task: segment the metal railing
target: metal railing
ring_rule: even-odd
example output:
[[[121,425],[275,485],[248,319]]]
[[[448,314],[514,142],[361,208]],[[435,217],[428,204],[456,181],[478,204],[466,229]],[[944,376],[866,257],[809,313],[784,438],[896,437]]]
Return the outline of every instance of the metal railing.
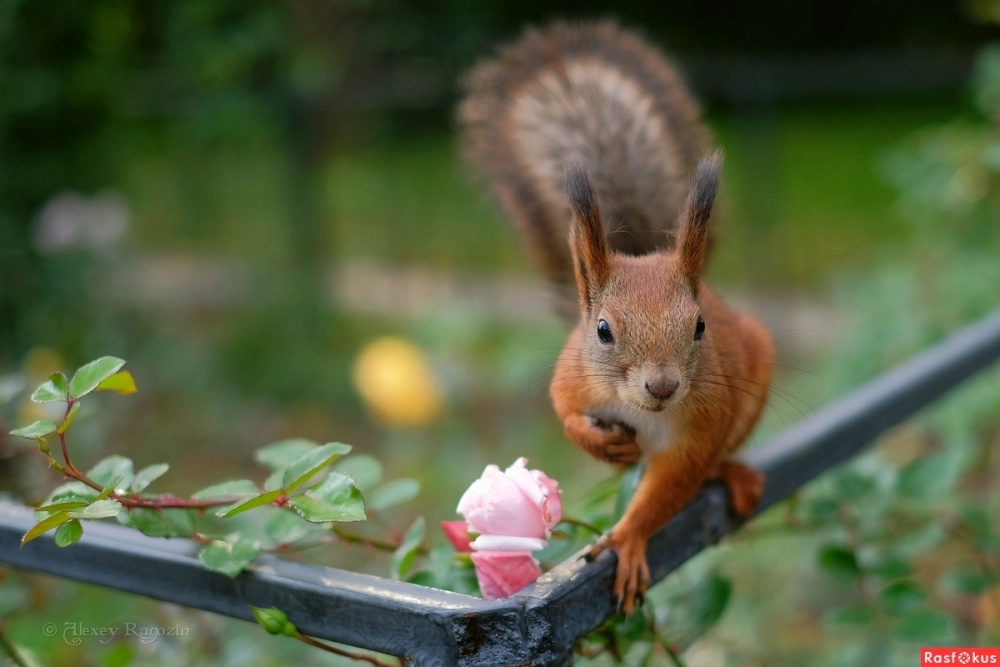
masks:
[[[366,575],[261,556],[249,570],[234,579],[206,570],[197,559],[197,545],[186,540],[149,538],[127,528],[110,524],[90,525],[80,543],[65,549],[57,547],[49,534],[20,548],[20,536],[36,522],[31,507],[0,501],[0,562],[251,621],[250,605],[281,608],[303,634],[399,656],[416,665],[569,665],[575,641],[615,613],[610,591],[615,569],[614,557],[608,553],[590,564],[572,556],[514,597],[492,601]],[[745,460],[767,476],[766,490],[758,513],[787,497],[810,480],[856,453],[887,429],[899,423],[1000,357],[1000,315],[999,311],[811,415],[745,455]],[[709,483],[689,506],[653,536],[647,553],[654,583],[705,548],[740,526],[727,509],[726,491],[719,483]]]

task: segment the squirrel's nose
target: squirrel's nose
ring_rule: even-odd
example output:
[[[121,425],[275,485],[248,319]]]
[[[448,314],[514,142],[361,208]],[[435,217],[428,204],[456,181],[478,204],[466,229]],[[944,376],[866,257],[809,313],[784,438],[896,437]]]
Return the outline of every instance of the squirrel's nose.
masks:
[[[672,379],[665,377],[660,377],[649,380],[645,383],[645,387],[648,393],[657,400],[667,400],[674,394],[680,384],[676,379]]]

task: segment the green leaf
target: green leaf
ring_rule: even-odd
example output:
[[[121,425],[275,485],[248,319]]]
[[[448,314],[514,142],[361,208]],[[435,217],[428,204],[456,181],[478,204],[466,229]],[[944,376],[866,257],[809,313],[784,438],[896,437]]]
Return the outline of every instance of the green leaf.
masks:
[[[896,615],[903,615],[913,612],[922,606],[927,597],[925,592],[917,585],[908,581],[898,581],[888,585],[881,591],[880,598],[883,607],[888,613]]]
[[[107,499],[98,500],[83,508],[68,512],[73,518],[82,519],[98,519],[116,516],[122,511],[123,507],[117,500]]]
[[[98,492],[79,481],[71,481],[62,484],[51,492],[46,502],[51,503],[58,501],[71,502],[81,501],[85,504],[89,504],[98,497]]]
[[[48,380],[37,388],[31,397],[32,401],[38,403],[44,403],[66,401],[68,398],[68,390],[66,377],[61,373],[54,373]]]
[[[834,520],[840,507],[840,502],[832,498],[813,498],[805,501],[802,505],[805,514],[807,518],[814,522],[821,523]]]
[[[295,543],[302,541],[314,539],[321,539],[330,533],[327,527],[310,522],[301,517],[296,511],[283,510],[276,513],[268,519],[265,525],[265,533],[274,543],[279,545]]]
[[[716,574],[705,580],[699,587],[691,605],[691,615],[700,631],[698,635],[702,634],[717,623],[721,618],[731,597],[732,585],[729,579]]]
[[[131,490],[136,493],[141,493],[154,481],[166,473],[169,469],[169,464],[163,463],[148,466],[139,471],[135,476],[131,484]]]
[[[224,482],[207,487],[194,494],[192,498],[200,500],[206,499],[252,496],[258,495],[260,490],[253,481],[244,479]]]
[[[128,370],[123,370],[111,375],[99,383],[96,387],[96,391],[113,391],[121,395],[129,395],[137,392],[137,387],[133,376]]]
[[[994,586],[995,581],[990,573],[978,568],[970,566],[959,566],[946,572],[942,578],[942,584],[946,589],[968,595],[980,595]]]
[[[72,404],[69,411],[58,428],[57,431],[59,435],[65,434],[68,430],[81,406],[81,403],[77,401]]]
[[[277,608],[271,608],[265,609],[251,606],[252,612],[259,625],[269,633],[275,635],[297,636],[299,633],[295,626],[289,621],[286,614]]]
[[[418,517],[406,532],[403,541],[394,553],[391,560],[390,569],[392,577],[397,580],[405,579],[410,570],[424,538],[426,524],[423,517]]]
[[[257,450],[254,457],[257,462],[268,467],[273,471],[283,470],[310,451],[317,449],[319,445],[312,441],[304,439],[287,439],[268,445]]]
[[[67,547],[79,541],[83,534],[83,527],[79,520],[74,519],[60,525],[55,532],[54,540],[58,547]]]
[[[1000,549],[1000,541],[993,531],[993,520],[990,513],[982,507],[973,505],[962,508],[961,513],[964,524],[976,545],[980,550],[992,552]]]
[[[370,455],[361,454],[348,457],[337,463],[336,469],[341,472],[353,478],[356,486],[365,493],[379,484],[383,476],[383,465],[376,459]]]
[[[630,642],[649,640],[654,639],[650,634],[650,623],[653,619],[647,618],[647,610],[639,607],[626,617],[622,623],[618,626],[616,634]]]
[[[14,430],[9,433],[12,435],[32,439],[42,437],[57,431],[57,427],[51,420],[39,420],[26,427]]]
[[[100,358],[85,365],[77,370],[69,384],[69,395],[78,399],[96,389],[99,384],[119,370],[125,364],[124,360],[110,356]]]
[[[898,639],[923,645],[933,645],[939,642],[946,642],[952,640],[955,636],[955,631],[952,619],[944,613],[934,610],[920,610],[912,613],[902,619],[896,629],[894,634]]]
[[[310,478],[350,451],[351,446],[339,443],[329,443],[306,453],[285,469],[283,477],[283,486],[286,493],[290,493],[307,482]]]
[[[365,514],[365,503],[360,490],[356,487],[352,478],[339,472],[331,472],[323,483],[309,490],[306,495],[333,505],[341,506],[343,510],[359,518],[349,520],[363,520],[367,518]]]
[[[118,514],[119,523],[135,529],[150,537],[161,537],[170,538],[190,536],[194,531],[194,518],[191,510],[180,508],[165,509],[161,511],[145,508],[135,508],[126,513]]]
[[[265,481],[264,486],[264,491],[271,491],[282,488],[284,470],[282,468],[271,473]]]
[[[68,512],[58,512],[39,522],[22,537],[21,544],[22,548],[27,543],[33,540],[52,529],[57,527],[73,519]]]
[[[247,499],[229,508],[225,508],[217,512],[217,516],[228,518],[249,510],[269,504],[281,496],[283,492],[280,488],[273,491],[261,494]]]
[[[251,542],[240,540],[234,543],[221,540],[213,540],[199,552],[199,558],[206,568],[226,575],[232,578],[237,576],[255,559],[259,552],[259,548]]]
[[[897,579],[909,576],[912,572],[912,568],[908,562],[901,558],[893,556],[887,556],[871,566],[870,570],[871,574],[887,579]]]
[[[862,498],[875,489],[876,485],[873,478],[862,474],[853,470],[848,469],[839,473],[834,479],[837,490],[838,497],[856,501]]]
[[[838,546],[826,546],[819,551],[818,558],[818,565],[831,576],[838,579],[845,580],[853,579],[859,576],[861,571],[853,551],[847,548]]]
[[[407,578],[406,582],[432,588],[441,588],[442,586],[438,585],[438,579],[432,572],[426,571],[418,571]]]
[[[894,551],[906,558],[912,560],[921,554],[929,551],[948,539],[950,530],[945,524],[942,518],[933,515],[925,516],[924,520],[913,529],[899,531],[894,534],[892,544]]]
[[[897,492],[902,496],[915,500],[920,500],[935,497],[950,490],[956,481],[961,471],[960,467],[961,461],[959,457],[945,453],[940,453],[919,458],[900,469],[896,482]]]
[[[378,488],[369,495],[367,506],[374,510],[381,511],[408,502],[418,496],[420,492],[420,485],[416,480],[404,478],[392,481]]]
[[[874,612],[868,605],[862,604],[854,604],[832,609],[824,614],[822,621],[825,626],[864,626],[870,624],[874,619]]]
[[[133,478],[133,464],[130,459],[117,455],[112,455],[98,462],[87,474],[92,480],[104,487],[112,486],[117,478],[121,487],[127,488],[131,485]]]
[[[355,487],[351,478],[339,472],[331,472],[327,479],[320,485],[312,489],[303,495],[290,498],[289,503],[302,517],[311,522],[344,521],[359,521],[367,519],[364,500],[359,490]]]
[[[104,488],[97,497],[96,500],[102,500],[110,496],[117,489],[123,478],[123,477],[119,475],[113,479],[109,485]]]
[[[334,521],[341,521],[360,520],[356,519],[345,518],[345,513],[338,507],[305,495],[293,497],[289,499],[289,505],[300,515],[309,522],[318,523]]]
[[[89,502],[81,501],[71,501],[51,504],[41,506],[35,509],[36,512],[47,513],[76,509],[89,505]]]

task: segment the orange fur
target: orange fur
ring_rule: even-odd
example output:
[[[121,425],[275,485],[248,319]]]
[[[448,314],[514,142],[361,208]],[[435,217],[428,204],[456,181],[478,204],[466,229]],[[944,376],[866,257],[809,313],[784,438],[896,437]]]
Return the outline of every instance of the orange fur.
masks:
[[[527,247],[564,298],[562,310],[579,317],[556,366],[549,393],[568,438],[598,459],[622,464],[646,458],[648,468],[621,522],[592,551],[615,550],[619,563],[614,592],[628,611],[648,585],[645,551],[649,536],[689,502],[706,479],[719,476],[729,486],[735,511],[744,516],[752,512],[763,490],[763,476],[728,458],[750,433],[766,401],[773,351],[769,334],[756,319],[729,310],[700,279],[711,239],[709,223],[722,160],[718,153],[698,162],[708,152],[709,136],[700,122],[698,109],[672,66],[653,48],[610,22],[556,25],[532,31],[471,72],[459,113],[465,154],[476,171],[486,177]]]
[[[582,303],[581,317],[557,363],[549,394],[568,437],[596,458],[612,462],[629,462],[648,456],[647,470],[621,522],[591,551],[593,556],[610,547],[618,554],[619,566],[614,592],[627,612],[649,585],[645,551],[649,537],[689,502],[707,479],[719,476],[730,489],[734,508],[742,517],[751,514],[763,491],[763,476],[728,457],[749,435],[761,413],[768,390],[773,350],[768,331],[754,318],[731,311],[700,279],[691,286],[692,269],[700,272],[706,236],[697,229],[707,224],[708,210],[688,205],[680,250],[633,257],[608,252],[597,261],[611,265],[609,276],[602,284],[591,288],[598,297]],[[636,391],[636,369],[651,365],[680,373],[677,395],[660,403]],[[594,332],[600,320],[608,321],[619,336],[612,346],[601,342]],[[701,341],[691,340],[699,315],[707,326]],[[574,256],[589,257],[601,253],[600,244],[582,251],[574,251]],[[574,232],[573,239],[587,239],[588,235]],[[695,178],[692,200],[701,186]],[[593,223],[582,218],[575,224],[585,226]]]

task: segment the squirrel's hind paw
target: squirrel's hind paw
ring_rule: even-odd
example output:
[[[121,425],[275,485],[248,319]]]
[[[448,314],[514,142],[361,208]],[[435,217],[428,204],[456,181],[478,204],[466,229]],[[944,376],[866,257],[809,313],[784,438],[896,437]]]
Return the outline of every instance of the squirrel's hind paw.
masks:
[[[733,509],[740,518],[747,518],[753,514],[763,495],[766,476],[738,461],[726,461],[720,466],[719,476],[729,489]]]
[[[617,554],[618,562],[613,592],[617,601],[618,610],[630,615],[636,607],[643,604],[650,577],[646,556],[646,540],[637,538],[618,538],[614,534],[602,536],[584,557],[590,562],[607,550],[612,550]]]

